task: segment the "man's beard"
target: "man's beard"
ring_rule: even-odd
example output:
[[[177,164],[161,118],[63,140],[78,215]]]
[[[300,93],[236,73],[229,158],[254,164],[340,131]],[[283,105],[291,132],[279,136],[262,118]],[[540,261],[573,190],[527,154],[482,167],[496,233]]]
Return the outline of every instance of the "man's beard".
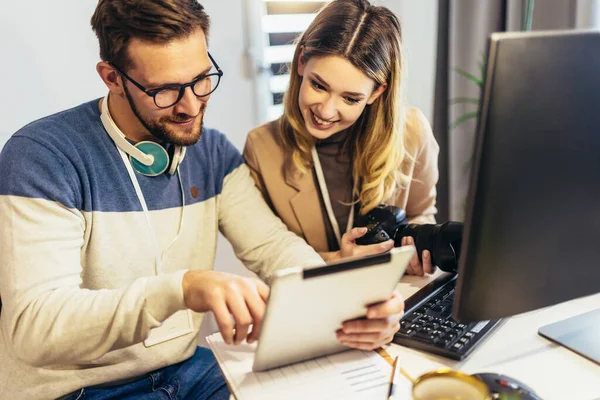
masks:
[[[143,126],[155,137],[161,141],[180,146],[191,146],[198,142],[203,132],[203,118],[206,107],[206,102],[201,102],[201,107],[199,112],[200,124],[196,129],[196,123],[190,128],[185,130],[183,134],[175,132],[168,127],[166,123],[173,122],[183,122],[189,120],[194,117],[186,114],[177,114],[173,116],[166,116],[162,117],[157,120],[151,120],[143,117],[137,108],[126,86],[124,86],[126,97],[133,112]]]

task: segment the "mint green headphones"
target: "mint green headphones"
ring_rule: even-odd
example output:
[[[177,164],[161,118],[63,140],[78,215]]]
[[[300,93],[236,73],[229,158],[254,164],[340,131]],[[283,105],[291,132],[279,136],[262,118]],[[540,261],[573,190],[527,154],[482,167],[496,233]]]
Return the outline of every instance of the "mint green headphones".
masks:
[[[108,107],[108,95],[103,99],[102,107],[101,120],[107,132],[118,148],[127,154],[132,165],[141,174],[147,176],[156,176],[160,175],[166,171],[171,175],[175,174],[185,155],[186,147],[176,146],[171,160],[171,158],[165,148],[159,144],[151,141],[145,141],[139,142],[134,145],[127,141],[124,135],[116,125],[110,114]]]

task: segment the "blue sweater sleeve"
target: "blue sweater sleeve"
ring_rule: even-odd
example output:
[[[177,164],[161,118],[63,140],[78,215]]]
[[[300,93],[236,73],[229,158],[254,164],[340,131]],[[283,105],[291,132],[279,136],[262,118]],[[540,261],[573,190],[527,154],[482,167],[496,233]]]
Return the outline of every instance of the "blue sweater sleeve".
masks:
[[[73,167],[61,153],[50,147],[44,145],[32,138],[17,134],[6,144],[0,156],[0,171],[2,171],[2,178],[0,182],[0,195],[13,196],[41,199],[58,202],[68,208],[80,209],[82,201],[80,185]]]

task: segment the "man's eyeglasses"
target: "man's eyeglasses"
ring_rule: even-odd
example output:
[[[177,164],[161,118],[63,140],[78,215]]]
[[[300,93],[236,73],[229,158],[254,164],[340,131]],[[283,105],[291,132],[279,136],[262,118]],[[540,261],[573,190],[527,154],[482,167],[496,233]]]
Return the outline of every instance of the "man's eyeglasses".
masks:
[[[156,106],[163,109],[171,107],[178,103],[183,97],[187,87],[191,87],[194,94],[198,97],[204,97],[209,95],[216,90],[223,75],[222,71],[209,53],[208,55],[217,72],[211,73],[200,76],[191,82],[182,85],[178,84],[172,84],[150,90],[147,89],[129,76],[115,65],[111,63],[109,64],[123,76],[138,88],[153,99]]]

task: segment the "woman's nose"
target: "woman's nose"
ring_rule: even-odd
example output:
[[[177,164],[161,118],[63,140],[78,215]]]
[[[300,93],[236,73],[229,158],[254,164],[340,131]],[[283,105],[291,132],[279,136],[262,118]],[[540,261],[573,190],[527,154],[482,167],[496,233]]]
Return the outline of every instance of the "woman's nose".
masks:
[[[337,108],[335,100],[333,96],[329,96],[323,102],[321,106],[320,113],[320,117],[327,120],[332,120],[336,118],[337,114]]]

